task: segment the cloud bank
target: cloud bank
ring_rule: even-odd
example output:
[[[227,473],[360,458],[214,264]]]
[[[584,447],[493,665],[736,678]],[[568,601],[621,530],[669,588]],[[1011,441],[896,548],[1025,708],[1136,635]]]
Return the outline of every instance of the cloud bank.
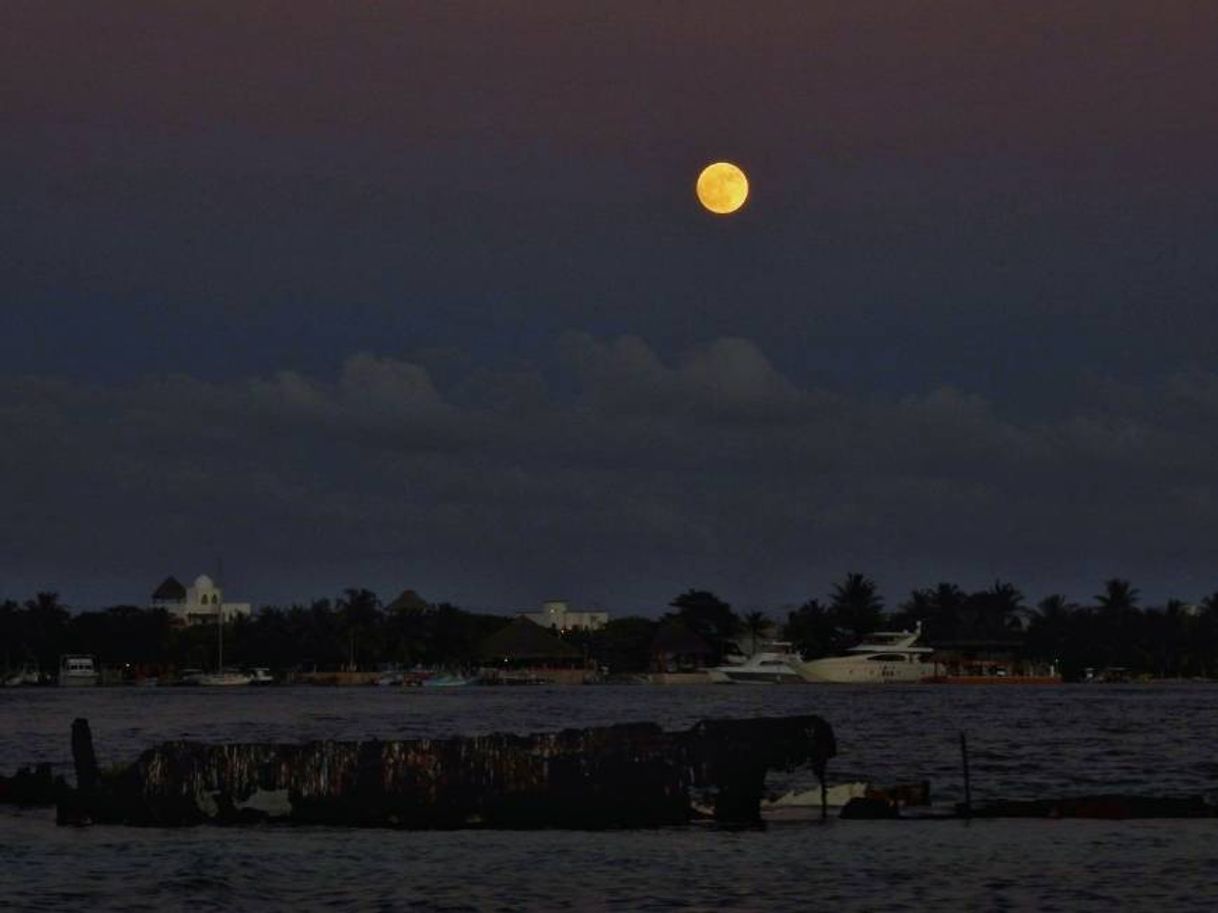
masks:
[[[974,392],[943,386],[897,397],[797,385],[748,338],[719,338],[667,358],[640,338],[567,333],[538,364],[486,365],[460,353],[351,354],[335,372],[281,371],[219,383],[181,374],[106,386],[37,375],[0,380],[1,579],[10,596],[49,586],[81,605],[143,599],[165,573],[194,574],[222,557],[232,586],[266,602],[302,599],[359,583],[389,594],[408,585],[434,597],[506,611],[557,595],[622,611],[658,611],[675,592],[690,586],[710,587],[742,606],[772,608],[819,594],[849,569],[873,574],[893,602],[910,588],[949,578],[978,587],[997,577],[1016,580],[1032,595],[1058,589],[1086,599],[1107,575],[1130,576],[1150,596],[1198,596],[1218,584],[1218,506],[1212,469],[1218,459],[1218,374],[1172,373],[1141,389],[1097,376],[1051,420],[1008,415]]]

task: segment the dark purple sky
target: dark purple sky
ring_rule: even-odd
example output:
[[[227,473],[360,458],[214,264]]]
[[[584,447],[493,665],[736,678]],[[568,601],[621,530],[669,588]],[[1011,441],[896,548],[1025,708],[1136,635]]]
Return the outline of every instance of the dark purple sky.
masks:
[[[772,608],[823,593],[849,569],[873,574],[893,604],[911,588],[949,578],[971,588],[1010,578],[1034,598],[1058,590],[1085,601],[1109,575],[1129,576],[1152,601],[1218,590],[1218,6],[1205,2],[893,3],[257,3],[8,2],[0,16],[0,599],[52,587],[80,607],[143,599],[167,572],[190,578],[222,557],[231,595],[282,603],[365,584],[387,597],[406,586],[469,606],[514,609],[557,595],[619,611],[654,611],[687,586],[709,587],[742,608]],[[748,170],[754,194],[738,216],[716,220],[697,207],[691,189],[700,166],[723,157]]]

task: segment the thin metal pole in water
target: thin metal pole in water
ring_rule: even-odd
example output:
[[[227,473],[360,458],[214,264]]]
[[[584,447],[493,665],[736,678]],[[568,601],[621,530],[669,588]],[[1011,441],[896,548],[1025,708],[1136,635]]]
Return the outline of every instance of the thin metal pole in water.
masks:
[[[212,594],[213,603],[216,607],[217,617],[217,636],[218,640],[217,661],[217,674],[223,674],[223,604],[217,602],[217,594],[215,590],[223,588],[223,561],[221,556],[217,554],[216,576],[215,581],[216,586]]]
[[[823,821],[827,818],[827,786],[823,777],[820,781],[821,805],[821,815]]]
[[[971,790],[970,773],[967,740],[965,732],[961,730],[960,735],[960,744],[963,770],[965,799],[964,804],[964,811],[965,817],[971,817]]]

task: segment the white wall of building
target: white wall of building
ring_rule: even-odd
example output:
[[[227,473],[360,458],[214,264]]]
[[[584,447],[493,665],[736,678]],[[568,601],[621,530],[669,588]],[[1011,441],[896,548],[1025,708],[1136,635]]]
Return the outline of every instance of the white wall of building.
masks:
[[[551,600],[543,603],[541,611],[536,613],[524,613],[524,617],[547,629],[557,629],[558,631],[583,630],[595,631],[605,626],[610,618],[607,612],[570,612],[568,602],[564,600]]]
[[[250,617],[252,610],[251,603],[224,602],[222,591],[209,576],[204,574],[198,576],[192,585],[187,587],[185,600],[165,606],[171,613],[188,624],[216,623],[217,613],[221,613],[224,621],[231,621],[239,616]]]

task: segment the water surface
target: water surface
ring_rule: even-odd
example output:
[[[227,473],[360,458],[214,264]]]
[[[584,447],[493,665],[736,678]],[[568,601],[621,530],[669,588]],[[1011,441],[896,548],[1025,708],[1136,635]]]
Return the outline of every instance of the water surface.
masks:
[[[1103,910],[1171,905],[1171,909],[1209,909],[1217,902],[1218,821],[809,822],[772,825],[763,831],[729,832],[706,826],[625,832],[483,832],[426,833],[270,827],[239,829],[56,828],[46,810],[0,813],[0,866],[5,874],[0,909],[166,910],[171,909],[651,910],[970,909]],[[1218,787],[1218,687],[1203,685],[1027,687],[645,687],[409,689],[357,688],[0,690],[0,770],[43,759],[70,770],[69,727],[76,715],[90,718],[101,763],[125,761],[162,739],[241,740],[362,739],[545,730],[643,719],[681,729],[703,718],[815,712],[832,722],[840,744],[830,780],[930,781],[936,802],[960,798],[959,730],[970,734],[974,798],[1062,795],[1102,791],[1214,795]]]

